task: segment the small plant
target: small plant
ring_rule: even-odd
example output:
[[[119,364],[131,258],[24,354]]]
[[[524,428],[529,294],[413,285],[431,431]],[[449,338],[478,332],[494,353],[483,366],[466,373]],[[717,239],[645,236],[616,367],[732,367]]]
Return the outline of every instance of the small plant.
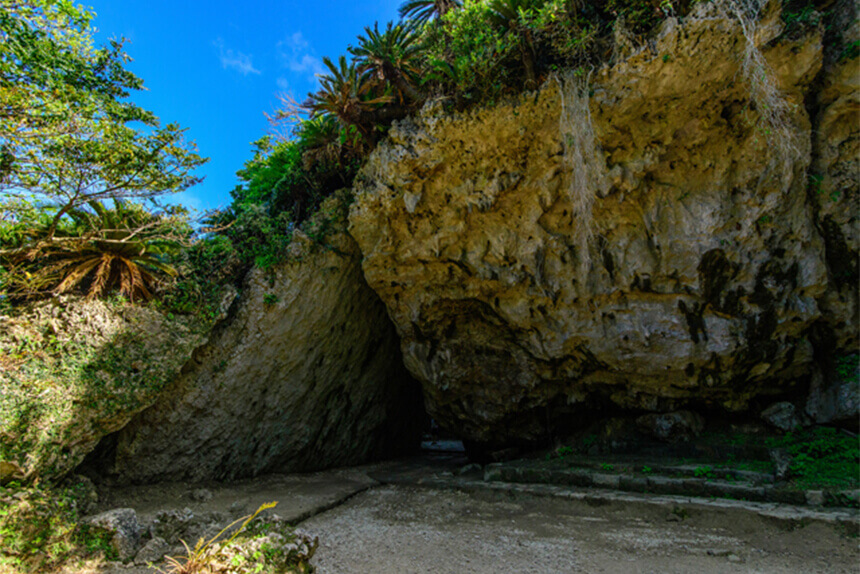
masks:
[[[614,469],[614,465],[609,463],[602,463],[601,465],[601,469],[605,471],[613,471]]]
[[[252,515],[238,519],[227,526],[207,542],[202,537],[192,549],[183,541],[188,555],[180,557],[167,557],[167,570],[158,570],[162,574],[248,574],[262,572],[277,572],[287,574],[298,574],[311,573],[314,569],[309,563],[318,545],[318,539],[311,539],[305,535],[284,532],[285,523],[276,518],[278,528],[269,523],[255,520],[263,511],[276,507],[277,502],[262,504]],[[240,525],[226,541],[218,540],[241,521]]]
[[[840,379],[847,381],[858,381],[860,378],[860,354],[853,354],[840,357],[836,362],[836,372]]]
[[[647,475],[653,473],[653,469],[651,467],[647,466],[643,466],[641,470],[642,473]]]
[[[566,456],[574,453],[574,449],[569,446],[564,445],[558,447],[553,451],[546,455],[546,460],[548,461],[554,458],[562,459]]]
[[[716,477],[713,468],[709,466],[702,466],[695,468],[693,473],[696,478],[712,479]]]
[[[840,62],[848,60],[857,58],[860,54],[860,40],[855,40],[844,47],[840,54],[838,59]]]
[[[265,305],[270,306],[274,305],[278,302],[279,298],[276,294],[272,293],[268,293],[263,296],[263,301]]]
[[[662,59],[663,63],[667,63],[670,61],[671,57],[669,54],[664,54],[662,57]]]
[[[92,494],[87,482],[66,482],[63,486],[50,488],[40,487],[25,487],[17,482],[10,482],[0,487],[0,571],[5,572],[4,567],[9,565],[14,571],[52,571],[76,556],[80,557],[95,553],[102,553],[108,560],[116,555],[101,533],[76,527],[76,522],[85,509]]]

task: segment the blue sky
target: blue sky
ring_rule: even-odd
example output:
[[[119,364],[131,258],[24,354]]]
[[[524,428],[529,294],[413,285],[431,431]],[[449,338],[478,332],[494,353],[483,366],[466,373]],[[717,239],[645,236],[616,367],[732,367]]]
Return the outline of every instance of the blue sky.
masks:
[[[132,100],[155,113],[163,123],[176,122],[188,129],[187,134],[210,161],[197,172],[206,181],[176,197],[179,202],[199,210],[228,206],[230,192],[237,183],[235,173],[251,156],[251,144],[270,129],[264,114],[277,110],[279,93],[290,94],[301,102],[316,86],[314,75],[322,70],[322,56],[336,60],[368,25],[397,19],[397,8],[402,0],[296,2],[263,0],[246,3],[220,0],[81,0],[97,14],[93,24],[100,44],[114,37],[127,37],[126,51],[133,59],[128,68],[144,80],[147,91],[135,94]]]

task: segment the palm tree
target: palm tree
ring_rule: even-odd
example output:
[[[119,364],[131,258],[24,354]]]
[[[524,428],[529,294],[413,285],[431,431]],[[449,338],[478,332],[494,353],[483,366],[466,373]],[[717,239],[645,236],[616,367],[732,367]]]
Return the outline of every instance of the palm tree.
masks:
[[[38,224],[29,231],[30,239],[17,249],[0,252],[0,262],[17,270],[24,280],[19,282],[13,278],[11,289],[13,296],[26,297],[39,294],[31,291],[35,285],[42,291],[49,290],[55,294],[64,293],[83,287],[89,297],[101,296],[116,288],[130,299],[140,298],[150,299],[162,276],[175,276],[176,272],[166,259],[191,233],[190,228],[172,217],[150,212],[141,205],[115,198],[110,209],[98,201],[90,201],[87,208],[73,208],[65,213],[72,220],[52,233],[49,225]]]
[[[365,27],[366,36],[358,35],[359,46],[347,49],[356,59],[359,65],[359,72],[369,72],[374,79],[384,86],[392,85],[401,104],[407,100],[418,101],[421,95],[415,87],[421,73],[415,63],[420,53],[420,47],[417,42],[419,37],[415,32],[415,26],[401,23],[395,25],[389,21],[384,32],[380,32],[375,22],[373,28]]]
[[[419,24],[425,24],[434,19],[438,20],[451,10],[458,8],[462,6],[462,0],[408,0],[399,6],[399,15],[404,19],[410,19]]]
[[[374,83],[369,81],[368,74],[360,70],[355,63],[348,63],[345,56],[340,56],[337,67],[328,57],[323,57],[323,62],[331,73],[320,76],[320,90],[309,95],[304,107],[311,112],[312,117],[329,114],[335,117],[344,127],[353,126],[364,136],[372,140],[373,125],[372,116],[374,111],[384,104],[389,103],[393,100],[392,96],[385,94],[375,97],[373,93]]]

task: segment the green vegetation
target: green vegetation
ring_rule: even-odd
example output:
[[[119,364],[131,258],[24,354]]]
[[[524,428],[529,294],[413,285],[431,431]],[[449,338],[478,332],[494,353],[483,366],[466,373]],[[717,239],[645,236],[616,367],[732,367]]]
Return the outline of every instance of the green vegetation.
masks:
[[[14,482],[0,488],[0,569],[6,567],[21,571],[46,571],[73,560],[79,560],[91,555],[100,555],[109,559],[114,557],[114,553],[101,532],[93,531],[77,526],[77,520],[88,508],[94,495],[90,483],[83,481],[68,481],[53,488],[37,487],[24,487]]]
[[[147,209],[139,202],[186,189],[200,180],[191,173],[206,161],[196,153],[195,145],[185,140],[184,131],[175,123],[162,127],[155,115],[128,100],[132,93],[143,90],[143,81],[125,68],[129,59],[123,50],[123,41],[112,41],[108,47],[96,48],[93,43],[92,14],[71,2],[58,0],[25,0],[0,7],[0,198],[0,298],[4,305],[77,289],[95,296],[118,290],[130,298],[149,298],[164,278],[173,274],[167,259],[176,242],[191,236],[181,208]]]
[[[65,300],[40,305],[31,312],[5,323],[0,335],[0,408],[0,420],[0,460],[16,468],[16,477],[24,480],[61,478],[76,466],[101,436],[119,428],[135,413],[151,404],[166,384],[175,377],[193,349],[201,343],[208,326],[191,319],[171,319],[153,310],[134,306],[121,299],[112,303],[94,302],[83,308],[68,307]]]
[[[71,208],[55,227],[51,218],[52,209],[28,209],[19,211],[16,220],[0,230],[5,249],[0,252],[0,263],[4,270],[2,281],[8,296],[14,300],[31,298],[46,293],[65,293],[80,287],[91,296],[102,296],[116,289],[130,299],[149,299],[158,287],[160,277],[175,277],[176,271],[167,262],[170,255],[177,253],[184,242],[189,240],[192,233],[183,209],[173,207],[154,212],[116,197],[111,208],[98,201],[90,201],[87,206]]]
[[[858,383],[860,380],[860,354],[854,354],[844,355],[838,358],[836,362],[836,373],[841,380],[845,381]]]
[[[716,478],[716,474],[711,466],[701,466],[694,469],[693,473],[696,478],[702,478],[711,479]]]
[[[546,455],[546,460],[549,461],[553,459],[553,458],[562,459],[565,457],[574,453],[574,449],[569,446],[558,446],[555,450],[551,452]]]
[[[206,161],[195,153],[194,145],[184,140],[184,131],[173,123],[162,128],[154,114],[126,100],[131,92],[142,90],[143,82],[124,67],[128,59],[122,49],[122,41],[113,41],[109,47],[97,49],[92,46],[91,14],[69,2],[54,0],[28,0],[5,4],[0,14],[0,37],[4,38],[0,59],[0,134],[3,168],[0,187],[6,198],[5,207],[14,211],[24,204],[55,208],[46,236],[50,238],[68,211],[88,203],[117,197],[143,199],[185,189],[200,180],[190,173]]]
[[[168,557],[167,574],[238,574],[253,573],[310,574],[315,570],[309,563],[318,546],[318,540],[294,533],[289,526],[278,520],[258,519],[261,512],[275,507],[277,502],[262,504],[252,515],[238,519],[223,529],[208,541],[201,538],[193,548],[184,543],[187,554],[181,557]],[[219,540],[240,522],[240,526],[225,540]]]
[[[769,448],[785,448],[792,457],[789,471],[793,483],[803,487],[856,488],[860,485],[860,443],[856,436],[850,436],[836,429],[825,427],[815,427],[807,430],[787,434],[783,437],[775,439],[768,439],[767,444]]]

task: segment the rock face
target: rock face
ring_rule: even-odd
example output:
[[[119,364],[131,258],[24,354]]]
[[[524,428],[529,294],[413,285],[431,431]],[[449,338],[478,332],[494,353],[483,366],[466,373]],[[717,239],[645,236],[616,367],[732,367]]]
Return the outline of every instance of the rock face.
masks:
[[[401,335],[405,365],[423,384],[428,411],[440,424],[475,442],[495,444],[537,440],[555,423],[576,425],[601,406],[663,412],[690,406],[734,412],[747,410],[754,396],[782,394],[809,375],[814,351],[806,333],[819,318],[828,283],[824,245],[807,198],[806,170],[811,162],[810,119],[803,104],[822,62],[822,37],[815,31],[796,41],[779,40],[778,14],[762,25],[755,41],[772,70],[748,82],[738,68],[748,44],[736,20],[699,13],[681,24],[669,20],[654,46],[595,74],[586,90],[598,154],[584,162],[588,178],[575,175],[584,165],[568,159],[587,147],[588,113],[570,119],[575,101],[552,79],[539,91],[493,108],[447,115],[436,105],[395,126],[359,176],[349,226],[363,253],[365,277],[384,302]],[[782,107],[780,130],[774,131],[751,97],[751,83],[773,82]],[[578,181],[594,183],[583,191]]]
[[[10,318],[0,317],[0,485],[8,480],[29,480],[61,477],[75,468],[96,446],[103,437],[122,428],[138,413],[155,402],[162,389],[176,377],[194,350],[205,342],[209,326],[193,319],[168,317],[151,307],[63,296],[36,305],[25,312]]]
[[[269,271],[253,270],[246,280],[242,296],[233,313],[153,407],[143,412],[114,438],[113,452],[106,452],[110,473],[125,481],[143,482],[170,479],[224,479],[254,475],[267,471],[302,471],[363,462],[380,456],[396,454],[418,444],[422,411],[419,387],[403,367],[396,333],[379,299],[363,280],[357,246],[349,236],[341,232],[329,237],[330,249],[315,246],[308,237],[293,239],[291,261]]]
[[[817,225],[826,245],[826,259],[829,276],[829,288],[821,301],[823,317],[833,332],[835,347],[855,352],[860,346],[860,308],[858,304],[858,253],[860,249],[860,138],[860,71],[857,58],[845,52],[848,46],[856,46],[860,38],[860,22],[856,18],[856,8],[852,2],[840,2],[834,9],[836,16],[832,27],[841,31],[842,41],[826,51],[819,89],[815,95],[815,108],[817,112],[813,118],[813,160],[810,170],[810,196],[813,201]]]

